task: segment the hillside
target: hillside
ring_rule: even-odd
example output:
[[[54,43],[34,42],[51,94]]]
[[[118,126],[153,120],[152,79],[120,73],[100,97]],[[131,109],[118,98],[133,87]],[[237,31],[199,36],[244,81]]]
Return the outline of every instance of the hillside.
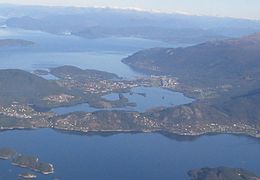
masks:
[[[62,78],[67,76],[73,79],[76,79],[81,82],[90,81],[94,81],[108,79],[106,80],[113,79],[119,79],[119,77],[115,74],[102,71],[95,70],[91,69],[83,70],[79,68],[72,66],[65,65],[67,66],[63,66],[50,69],[50,73],[57,77]]]
[[[232,97],[225,99],[220,98],[215,100],[214,102],[209,101],[199,102],[198,101],[190,104],[165,109],[152,112],[147,114],[148,118],[155,119],[158,121],[163,121],[164,127],[170,131],[178,124],[180,130],[185,128],[191,132],[201,134],[205,133],[220,132],[238,133],[255,134],[259,134],[260,124],[260,114],[258,110],[260,106],[260,92],[259,89],[256,93],[244,94],[236,97]]]
[[[15,70],[9,69],[11,70],[0,70],[0,98],[1,96],[0,104],[4,104],[14,102],[12,101],[17,101],[21,103],[35,103],[40,101],[43,97],[54,94],[58,94],[63,92],[65,91],[56,84],[56,83],[48,81],[42,78],[22,70]]]
[[[185,48],[158,48],[146,50],[137,53],[122,60],[123,62],[135,69],[139,71],[151,74],[157,74],[172,75],[178,77],[182,81],[191,85],[213,87],[226,84],[251,86],[258,85],[260,80],[260,50],[260,32],[252,35],[240,38],[227,40],[211,41],[197,45]]]
[[[177,77],[180,84],[176,88],[180,91],[194,96],[197,100],[190,104],[155,111],[146,115],[152,119],[161,120],[164,127],[170,131],[179,131],[188,134],[200,134],[213,132],[244,133],[250,135],[259,136],[260,120],[259,108],[260,106],[260,50],[260,33],[236,39],[207,42],[202,44],[185,48],[168,49],[162,48],[144,50],[122,60],[136,70],[150,74],[154,74],[167,75]]]

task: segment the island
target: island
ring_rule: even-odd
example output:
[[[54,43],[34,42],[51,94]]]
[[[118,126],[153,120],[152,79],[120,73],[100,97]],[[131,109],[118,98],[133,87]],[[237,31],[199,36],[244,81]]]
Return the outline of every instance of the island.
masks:
[[[0,48],[3,47],[15,47],[20,46],[20,47],[33,45],[34,43],[35,42],[19,39],[0,39]]]
[[[34,171],[39,172],[40,172],[45,175],[54,173],[54,169],[52,164],[48,163],[43,163],[38,161],[40,160],[36,157],[23,155],[21,154],[19,154],[14,157],[13,157],[12,161],[12,165],[18,166],[24,168],[28,168]]]
[[[0,151],[0,159],[7,160],[11,160],[15,155],[16,157],[17,153],[15,150],[7,148],[1,148]]]
[[[26,172],[28,173],[25,173],[19,174],[19,178],[20,177],[23,179],[36,179],[37,177],[38,176],[32,173]]]
[[[39,172],[46,175],[54,173],[54,168],[52,164],[48,163],[44,163],[39,161],[39,158],[31,156],[24,155],[19,153],[12,149],[8,148],[4,148],[0,149],[0,159],[7,160],[9,160],[10,161],[12,165],[24,168],[30,169],[36,172]],[[28,177],[35,178],[35,175],[30,173],[27,173],[22,175],[22,176],[26,176]]]
[[[34,70],[33,73],[34,74],[41,76],[44,76],[49,75],[49,71],[45,70]]]
[[[219,167],[217,168],[203,168],[189,171],[188,174],[191,179],[192,180],[260,180],[260,177],[259,177],[252,173],[248,171],[242,169],[223,167]]]

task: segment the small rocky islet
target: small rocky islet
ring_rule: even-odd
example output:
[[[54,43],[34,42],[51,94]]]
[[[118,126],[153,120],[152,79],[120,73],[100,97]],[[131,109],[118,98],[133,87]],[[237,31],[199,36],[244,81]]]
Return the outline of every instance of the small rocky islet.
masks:
[[[19,177],[23,179],[36,179],[37,177],[38,176],[34,174],[29,172],[25,172],[27,173],[23,173],[19,174]]]

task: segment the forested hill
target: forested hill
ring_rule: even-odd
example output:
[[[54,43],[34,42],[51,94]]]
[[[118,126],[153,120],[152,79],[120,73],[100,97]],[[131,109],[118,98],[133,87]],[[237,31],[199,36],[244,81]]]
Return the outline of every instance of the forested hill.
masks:
[[[231,84],[259,84],[260,78],[260,32],[252,35],[240,38],[227,40],[211,41],[185,48],[157,48],[141,51],[124,59],[122,61],[137,70],[151,74],[157,74],[172,75],[177,77],[181,80],[189,83],[195,85],[218,86],[216,85]]]
[[[25,71],[19,70],[7,69],[9,70],[0,70],[0,94],[1,98],[0,103],[3,104],[10,103],[14,101],[30,103],[32,103],[36,101],[40,101],[43,97],[54,94],[58,94],[64,92],[64,90],[55,83],[49,81],[30,73]]]

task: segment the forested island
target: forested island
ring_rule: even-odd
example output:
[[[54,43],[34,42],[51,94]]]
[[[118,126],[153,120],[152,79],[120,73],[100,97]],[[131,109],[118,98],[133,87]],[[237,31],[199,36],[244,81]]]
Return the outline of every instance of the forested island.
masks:
[[[236,168],[220,167],[216,168],[203,168],[189,171],[188,174],[191,179],[192,180],[259,180],[260,178],[260,177],[256,176],[255,174],[245,170]]]
[[[54,168],[52,164],[48,163],[44,163],[40,161],[39,162],[39,158],[18,153],[16,150],[8,148],[1,148],[0,151],[0,159],[10,161],[12,165],[31,170],[37,172],[39,172],[46,175],[54,173]],[[26,179],[33,179],[37,177],[35,174],[28,172],[25,173],[18,175]]]

